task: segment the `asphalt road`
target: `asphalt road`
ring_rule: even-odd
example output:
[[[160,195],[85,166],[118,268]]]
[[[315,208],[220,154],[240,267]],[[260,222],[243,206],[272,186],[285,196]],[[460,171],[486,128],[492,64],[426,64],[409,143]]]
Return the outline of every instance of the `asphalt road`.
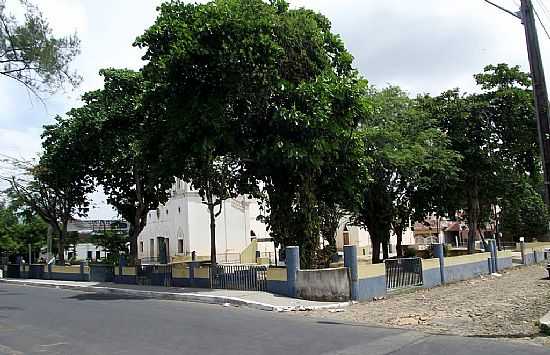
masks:
[[[278,355],[311,355],[330,354],[347,355],[464,354],[509,354],[549,354],[550,350],[540,347],[483,339],[425,335],[415,332],[369,327],[360,324],[333,322],[262,311],[213,305],[167,301],[160,301],[85,293],[56,289],[0,284],[0,354],[16,355],[21,354],[156,354],[257,355],[261,354]]]

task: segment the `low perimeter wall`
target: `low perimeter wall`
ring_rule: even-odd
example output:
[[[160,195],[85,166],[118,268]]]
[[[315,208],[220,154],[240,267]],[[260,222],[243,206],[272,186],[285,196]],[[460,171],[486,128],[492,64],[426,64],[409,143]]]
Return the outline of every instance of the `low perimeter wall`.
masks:
[[[289,293],[289,287],[287,279],[287,267],[270,267],[267,271],[267,290],[272,293],[288,296],[292,296]]]
[[[331,269],[305,270],[298,270],[296,276],[296,296],[303,299],[319,301],[346,301],[350,299],[350,283],[347,268],[333,268]]]
[[[358,285],[357,300],[362,301],[371,300],[375,298],[382,297],[386,294],[385,264],[358,264]]]
[[[524,265],[530,265],[545,261],[546,260],[545,256],[544,249],[550,248],[550,244],[540,243],[525,243],[524,247],[522,259]]]
[[[481,275],[490,273],[490,253],[480,253],[476,254],[444,258],[444,271],[445,279],[447,283],[455,282],[474,278]],[[385,264],[365,264],[361,263],[358,265],[357,300],[364,301],[385,296],[387,292],[386,283]],[[422,275],[424,288],[432,288],[441,285],[441,272],[439,259],[422,259]],[[497,263],[498,270],[512,267],[512,252],[498,252]]]

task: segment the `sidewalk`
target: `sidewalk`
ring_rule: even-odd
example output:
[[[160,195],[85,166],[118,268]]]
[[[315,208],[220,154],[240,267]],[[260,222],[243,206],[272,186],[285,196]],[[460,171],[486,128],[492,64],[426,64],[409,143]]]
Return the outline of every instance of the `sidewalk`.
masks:
[[[320,302],[297,299],[273,294],[267,292],[193,288],[184,288],[130,285],[110,283],[65,281],[30,279],[5,279],[0,279],[0,283],[5,283],[25,286],[49,287],[76,290],[84,292],[91,292],[101,294],[112,294],[124,296],[164,300],[170,300],[217,304],[229,304],[233,306],[244,306],[256,309],[270,311],[314,310],[345,307],[351,304],[350,302],[337,303],[333,302]]]

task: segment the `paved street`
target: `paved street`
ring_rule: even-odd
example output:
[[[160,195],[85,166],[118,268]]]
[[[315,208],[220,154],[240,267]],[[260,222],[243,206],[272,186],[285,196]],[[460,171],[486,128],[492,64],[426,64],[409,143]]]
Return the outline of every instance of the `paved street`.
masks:
[[[0,354],[161,354],[202,354],[217,355],[298,354],[302,355],[337,354],[342,355],[367,354],[545,354],[550,352],[546,348],[482,339],[445,336],[431,336],[404,330],[386,329],[336,321],[291,317],[285,314],[230,307],[182,302],[147,300],[45,288],[8,285],[2,284],[0,288]]]

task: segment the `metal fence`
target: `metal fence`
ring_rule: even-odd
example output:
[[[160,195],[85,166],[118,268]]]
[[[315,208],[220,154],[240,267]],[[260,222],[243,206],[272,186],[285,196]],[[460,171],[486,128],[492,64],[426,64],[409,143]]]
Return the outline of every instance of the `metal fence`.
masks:
[[[211,268],[211,282],[212,288],[260,291],[267,291],[267,266],[247,265],[216,265],[216,267]]]
[[[420,286],[423,284],[421,259],[417,257],[411,258],[389,259],[385,260],[386,286],[387,290],[393,290],[401,288],[416,286]]]
[[[157,265],[140,265],[136,267],[137,284],[142,285],[148,285],[172,287],[172,266],[169,264],[159,264]]]

